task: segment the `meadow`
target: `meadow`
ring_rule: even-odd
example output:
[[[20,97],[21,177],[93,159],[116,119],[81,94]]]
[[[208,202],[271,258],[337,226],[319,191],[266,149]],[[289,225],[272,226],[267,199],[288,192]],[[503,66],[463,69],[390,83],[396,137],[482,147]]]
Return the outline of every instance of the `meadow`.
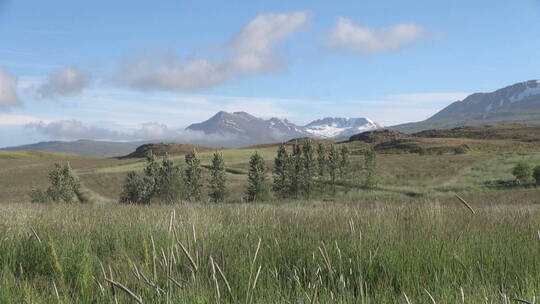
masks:
[[[518,161],[540,164],[540,153],[531,150],[518,153],[507,151],[472,152],[465,154],[422,155],[411,153],[378,155],[377,172],[380,185],[375,190],[355,189],[333,195],[321,194],[309,199],[240,203],[245,186],[248,157],[255,151],[261,152],[270,167],[276,150],[273,146],[223,150],[229,186],[228,201],[219,205],[206,202],[141,206],[120,205],[116,203],[126,172],[143,169],[144,159],[106,159],[44,153],[0,152],[0,303],[518,303],[534,303],[540,294],[540,190],[530,185],[502,188],[493,186],[512,179],[511,169]],[[47,187],[47,170],[55,163],[69,161],[91,199],[89,204],[29,204],[28,192],[35,187]],[[203,166],[209,164],[211,151],[200,154]],[[176,164],[183,163],[183,154],[171,157]],[[472,210],[456,198],[456,193],[468,203]]]

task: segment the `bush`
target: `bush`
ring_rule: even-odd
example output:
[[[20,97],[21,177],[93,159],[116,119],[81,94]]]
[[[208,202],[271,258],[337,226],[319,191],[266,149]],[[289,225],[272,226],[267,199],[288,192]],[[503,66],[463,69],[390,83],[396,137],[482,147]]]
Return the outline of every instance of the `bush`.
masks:
[[[154,180],[147,176],[142,176],[132,171],[127,174],[125,182],[123,186],[119,201],[124,204],[150,204],[154,193]]]
[[[539,165],[535,167],[533,172],[533,176],[535,180],[537,185],[540,185],[540,165]]]
[[[249,164],[248,183],[245,200],[250,202],[257,201],[262,201],[268,199],[269,193],[269,188],[266,181],[266,166],[263,157],[256,152],[251,156]]]
[[[520,162],[513,168],[512,173],[513,174],[515,178],[517,183],[523,183],[531,179],[532,175],[532,168],[528,163]]]
[[[454,149],[454,154],[458,155],[461,154],[465,154],[467,153],[467,149],[463,146],[459,146]]]
[[[33,203],[61,202],[68,203],[80,202],[81,191],[81,187],[78,179],[72,170],[69,163],[63,165],[58,163],[56,163],[48,175],[49,185],[48,189],[44,192],[37,189],[33,190],[29,195]]]
[[[50,199],[46,193],[46,192],[43,191],[38,189],[33,189],[29,194],[30,198],[32,203],[49,203],[50,201]]]

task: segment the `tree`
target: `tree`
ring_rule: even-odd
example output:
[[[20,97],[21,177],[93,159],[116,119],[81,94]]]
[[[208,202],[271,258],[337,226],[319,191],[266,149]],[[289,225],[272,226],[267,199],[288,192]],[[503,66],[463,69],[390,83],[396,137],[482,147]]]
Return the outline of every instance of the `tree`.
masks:
[[[150,204],[154,194],[155,180],[154,180],[146,175],[140,175],[133,171],[127,173],[126,179],[123,185],[122,190],[120,197],[119,202],[125,204]]]
[[[328,157],[328,171],[330,179],[330,183],[332,188],[332,192],[335,193],[336,191],[336,181],[340,162],[339,157],[340,159],[339,154],[335,146],[331,145],[329,150]]]
[[[277,154],[274,160],[273,178],[274,182],[272,188],[279,198],[285,198],[290,195],[289,174],[289,169],[290,161],[288,153],[284,144],[281,144],[278,149]]]
[[[533,172],[533,176],[535,180],[537,185],[540,185],[540,165],[539,165],[535,167]]]
[[[368,189],[372,189],[376,187],[377,183],[376,176],[376,154],[375,150],[371,147],[369,147],[364,153],[364,168],[365,172],[364,187]]]
[[[51,201],[56,202],[73,203],[79,201],[80,191],[80,184],[78,179],[73,172],[71,168],[69,162],[63,165],[56,163],[53,168],[48,175],[49,182],[49,186],[45,194]]]
[[[226,179],[225,166],[222,154],[217,152],[214,152],[212,160],[212,164],[210,168],[211,178],[209,182],[209,188],[210,192],[209,194],[211,201],[216,203],[224,201],[226,196]]]
[[[314,149],[312,140],[308,138],[303,142],[302,149],[302,159],[301,178],[301,188],[304,195],[309,198],[311,195],[313,189],[314,177],[317,173]]]
[[[342,145],[340,151],[339,170],[340,178],[345,185],[349,180],[350,178],[351,167],[350,156],[350,151],[346,145]],[[346,190],[350,187],[346,186]]]
[[[303,165],[302,154],[302,150],[300,145],[297,140],[293,145],[293,149],[292,154],[290,157],[290,162],[288,172],[289,191],[289,195],[297,199],[301,191],[302,183],[302,173]]]
[[[318,175],[320,179],[323,179],[325,175],[326,171],[327,163],[327,154],[325,146],[323,144],[319,143],[317,146],[317,155],[318,171]]]
[[[512,173],[514,176],[518,184],[523,183],[531,179],[533,173],[532,168],[529,164],[524,162],[520,162],[513,168]]]
[[[159,165],[155,156],[152,150],[151,150],[147,152],[146,156],[146,160],[147,162],[145,167],[143,171],[144,175],[150,180],[152,180],[152,184],[155,185],[150,189],[152,197],[155,194],[156,190],[157,181],[159,173]]]
[[[201,198],[201,193],[202,185],[201,181],[202,177],[201,176],[202,172],[199,158],[196,149],[185,155],[185,160],[187,167],[184,172],[184,181],[186,188],[187,196],[188,200],[193,201],[199,201]]]
[[[268,187],[266,183],[266,166],[263,157],[256,152],[251,156],[249,164],[248,181],[245,199],[250,202],[257,201],[261,201],[267,199],[268,195]]]
[[[169,159],[168,154],[166,154],[162,159],[161,164],[154,170],[155,159],[148,163],[145,172],[151,173],[148,177],[154,180],[154,188],[153,193],[160,199],[169,202],[174,202],[180,200],[183,195],[183,188],[181,172],[179,167],[174,165],[174,163]],[[147,167],[151,166],[151,168]]]

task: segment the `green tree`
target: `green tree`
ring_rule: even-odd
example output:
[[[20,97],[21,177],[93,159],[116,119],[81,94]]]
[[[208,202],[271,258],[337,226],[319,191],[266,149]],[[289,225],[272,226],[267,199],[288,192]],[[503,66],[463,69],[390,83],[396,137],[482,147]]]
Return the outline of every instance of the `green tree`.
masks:
[[[289,174],[289,169],[290,161],[288,153],[284,144],[283,143],[278,147],[277,155],[274,160],[273,177],[273,184],[272,188],[279,198],[286,198],[290,195]]]
[[[302,183],[302,172],[303,168],[302,149],[300,145],[297,140],[293,145],[293,149],[292,154],[289,159],[290,161],[288,172],[289,195],[297,199],[301,191]]]
[[[79,201],[80,191],[80,184],[78,179],[73,172],[71,168],[69,162],[63,165],[56,163],[53,168],[48,175],[49,182],[49,186],[45,193],[45,194],[51,201],[55,202],[74,203]]]
[[[256,152],[250,158],[249,166],[248,179],[248,184],[246,192],[245,200],[251,202],[256,201],[260,201],[264,200],[268,198],[268,186],[266,180],[266,166],[263,157]]]
[[[533,172],[533,176],[535,180],[537,185],[540,185],[540,165],[539,165],[535,167]]]
[[[317,173],[315,153],[312,140],[308,138],[303,142],[302,149],[302,159],[301,182],[301,188],[304,195],[309,198],[312,194],[314,181],[314,177]]]
[[[184,172],[184,181],[186,188],[187,199],[191,201],[198,201],[201,199],[202,181],[202,171],[199,158],[196,150],[194,150],[185,155],[185,162],[187,166]]]
[[[531,179],[533,172],[532,168],[529,164],[524,162],[520,162],[513,168],[512,173],[513,174],[515,178],[517,183],[522,183],[526,182]]]
[[[133,171],[127,173],[126,179],[122,187],[122,191],[120,197],[119,202],[125,204],[150,204],[155,191],[155,180],[145,175],[140,175]]]
[[[215,152],[212,158],[212,164],[210,168],[211,177],[209,183],[209,196],[212,202],[223,202],[226,197],[226,179],[225,164],[221,153]]]
[[[337,176],[339,168],[340,162],[340,158],[339,154],[335,145],[331,145],[328,154],[328,167],[327,165],[330,180],[330,184],[332,188],[332,192],[336,194],[336,186]]]
[[[162,159],[161,164],[155,170],[154,167],[156,163],[154,159],[149,162],[145,171],[152,175],[146,177],[154,180],[154,188],[153,192],[159,199],[170,203],[178,201],[183,197],[183,186],[181,172],[179,167],[174,165],[174,164],[169,158],[167,153]],[[150,165],[152,169],[147,169]]]
[[[317,146],[317,155],[318,171],[318,175],[320,179],[323,179],[326,173],[327,163],[327,154],[325,146],[323,144],[319,143]]]
[[[364,172],[365,170],[364,179],[364,187],[368,189],[373,189],[377,186],[376,167],[376,151],[371,147],[364,152]]]
[[[350,155],[350,151],[346,145],[342,145],[340,151],[339,170],[340,178],[342,182],[345,186],[345,189],[348,190],[349,188],[348,183],[350,179],[350,174],[352,170],[351,166]]]
[[[151,197],[152,196],[156,193],[157,188],[156,188],[159,172],[159,163],[158,163],[155,155],[154,155],[152,150],[151,150],[147,152],[146,156],[146,160],[147,162],[145,167],[143,171],[144,175],[149,179],[152,180],[152,184],[154,185],[152,189],[150,189],[151,193]]]

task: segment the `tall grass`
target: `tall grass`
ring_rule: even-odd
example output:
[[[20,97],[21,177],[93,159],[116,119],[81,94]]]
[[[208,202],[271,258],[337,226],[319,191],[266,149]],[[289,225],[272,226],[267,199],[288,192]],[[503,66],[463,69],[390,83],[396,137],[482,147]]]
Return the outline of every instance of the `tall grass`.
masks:
[[[53,205],[8,204],[0,206],[0,303],[184,303],[434,303],[509,303],[513,297],[533,301],[540,285],[540,207],[532,204],[512,205],[473,202],[476,214],[472,213],[457,200],[442,203],[427,200],[346,202],[342,203],[318,202],[307,204],[268,205],[256,204],[159,206]]]

